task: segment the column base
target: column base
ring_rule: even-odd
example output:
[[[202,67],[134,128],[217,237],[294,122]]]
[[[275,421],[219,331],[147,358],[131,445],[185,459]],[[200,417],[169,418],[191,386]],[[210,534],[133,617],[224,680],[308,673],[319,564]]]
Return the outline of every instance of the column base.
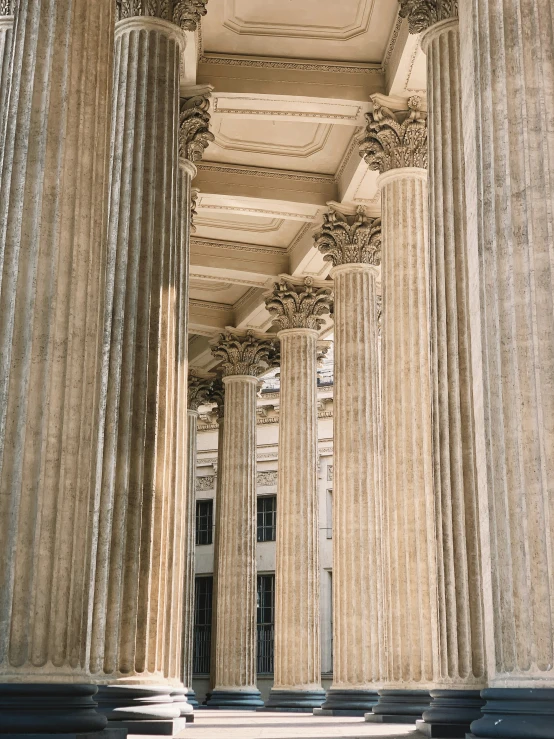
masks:
[[[63,735],[89,734],[101,732],[107,725],[107,718],[96,710],[98,705],[96,701],[97,686],[88,684],[0,683],[0,736],[15,734],[59,734]]]
[[[199,706],[199,704],[194,690],[190,689],[188,689],[186,694],[187,700],[189,704],[193,706],[193,709],[197,709]]]
[[[485,702],[481,697],[480,691],[470,690],[430,690],[431,700],[429,709],[423,712],[422,720],[415,722],[419,731],[432,739],[462,739],[470,730],[470,726],[472,722],[482,717],[482,708]]]
[[[431,699],[429,691],[411,690],[378,690],[379,698],[371,713],[365,716],[365,721],[373,723],[414,723],[422,718],[423,712],[429,710]]]
[[[313,708],[313,715],[330,716],[364,716],[367,712],[371,710],[378,700],[378,696],[377,691],[361,690],[336,689],[332,688],[327,691],[325,701],[320,708]]]
[[[176,704],[172,695],[177,690],[170,686],[130,685],[113,684],[99,687],[97,698],[99,704],[98,709],[108,720],[108,728],[124,728],[131,734],[147,734],[172,735],[185,728],[187,721],[186,717],[181,717],[182,703]]]
[[[184,688],[172,689],[171,696],[174,704],[180,711],[181,717],[185,717],[188,722],[194,722],[193,707],[188,700],[188,691]]]
[[[512,688],[508,689],[488,688],[480,692],[486,702],[482,709],[483,717],[471,723],[471,739],[554,739],[554,689],[522,689]]]
[[[206,704],[207,708],[212,709],[235,710],[255,710],[259,707],[265,706],[259,690],[247,690],[243,691],[237,690],[231,690],[227,691],[221,690],[214,690]]]
[[[269,698],[264,707],[255,710],[262,712],[289,712],[312,713],[314,708],[320,707],[325,700],[325,691],[277,690],[270,690]]]

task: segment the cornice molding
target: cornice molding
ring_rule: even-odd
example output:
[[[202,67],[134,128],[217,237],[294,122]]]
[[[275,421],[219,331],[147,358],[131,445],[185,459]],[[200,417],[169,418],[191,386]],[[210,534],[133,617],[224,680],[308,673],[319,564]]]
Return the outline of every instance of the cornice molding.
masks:
[[[195,308],[211,310],[221,312],[229,312],[233,310],[233,306],[229,304],[222,303],[209,301],[204,301],[196,299],[190,298],[189,301],[190,306]]]
[[[397,18],[390,37],[384,59],[383,60],[382,66],[385,71],[389,63],[396,46],[399,36],[400,31],[402,24],[403,20],[399,10]]]
[[[229,55],[213,53],[203,53],[199,58],[199,63],[216,65],[295,70],[313,72],[355,74],[380,75],[383,71],[382,66],[378,64],[362,63],[358,64],[312,60],[294,59],[295,60],[279,57],[259,57],[236,55]]]
[[[198,171],[226,173],[231,174],[262,177],[272,179],[292,180],[296,181],[322,183],[328,184],[335,181],[333,175],[319,174],[306,174],[289,170],[277,170],[266,168],[251,166],[246,166],[228,165],[219,163],[205,162],[198,163]]]
[[[277,247],[258,245],[250,245],[237,242],[209,239],[197,237],[191,239],[191,246],[202,247],[206,247],[218,249],[229,249],[253,253],[258,253],[273,254],[283,256],[287,253],[285,249]],[[255,285],[260,283],[251,283]],[[216,279],[221,280],[221,278]]]

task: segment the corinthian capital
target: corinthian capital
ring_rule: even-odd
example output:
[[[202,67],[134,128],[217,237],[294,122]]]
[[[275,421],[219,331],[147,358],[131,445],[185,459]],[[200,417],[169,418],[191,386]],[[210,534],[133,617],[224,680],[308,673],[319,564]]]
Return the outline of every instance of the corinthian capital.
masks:
[[[0,0],[0,16],[11,16],[14,14],[15,0]]]
[[[213,382],[207,397],[207,402],[216,405],[218,418],[224,418],[224,405],[225,389],[221,377],[217,377]]]
[[[319,316],[329,313],[332,305],[333,295],[332,290],[328,287],[316,286],[312,278],[306,278],[302,281],[294,280],[286,276],[281,276],[280,283],[275,283],[273,291],[266,299],[266,308],[273,318],[273,322],[280,330],[300,328],[319,330],[325,321]]]
[[[366,114],[367,125],[365,132],[360,139],[360,154],[372,170],[376,170],[382,173],[392,169],[412,167],[427,168],[427,113],[421,110],[421,99],[415,95],[407,101],[408,110],[395,112],[380,104],[378,96],[372,96],[373,111]]]
[[[185,31],[195,31],[202,16],[206,15],[207,11],[206,7],[208,0],[116,0],[117,16],[118,20],[124,19],[136,16],[147,16],[156,17],[173,23]]]
[[[367,215],[364,208],[360,205],[354,215],[346,215],[331,207],[324,217],[322,229],[314,235],[315,246],[319,249],[324,256],[324,260],[333,262],[333,266],[348,264],[366,264],[376,266],[381,265],[381,218],[372,218]]]
[[[446,20],[458,17],[458,0],[399,0],[400,4],[400,16],[408,19],[409,30],[411,34],[416,34],[426,30],[440,21]]]
[[[191,233],[196,233],[196,226],[194,222],[195,218],[197,215],[197,204],[199,193],[200,192],[198,188],[191,188],[190,211],[190,229]]]
[[[222,360],[222,376],[245,375],[258,377],[278,364],[278,345],[276,340],[265,335],[256,334],[251,330],[244,332],[234,329],[228,328],[212,342],[212,354],[217,358]]]
[[[181,158],[194,162],[200,161],[208,144],[216,139],[209,129],[210,119],[210,112],[211,88],[199,88],[197,94],[181,98],[180,107],[179,146],[179,154]]]
[[[208,397],[214,383],[216,374],[204,372],[198,369],[192,368],[189,370],[188,387],[188,410],[197,411],[200,406],[208,402]]]

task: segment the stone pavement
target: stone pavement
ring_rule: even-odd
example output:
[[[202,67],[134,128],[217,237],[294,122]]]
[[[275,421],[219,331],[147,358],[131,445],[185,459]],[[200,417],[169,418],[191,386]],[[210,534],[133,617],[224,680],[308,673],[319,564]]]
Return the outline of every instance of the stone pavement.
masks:
[[[337,737],[347,737],[351,739],[370,737],[374,739],[393,739],[407,737],[411,739],[422,739],[422,735],[416,731],[414,725],[391,725],[387,726],[365,723],[363,718],[341,717],[315,717],[310,714],[274,713],[259,713],[248,711],[218,711],[203,710],[195,712],[195,724],[189,724],[179,736],[188,739],[329,739]]]

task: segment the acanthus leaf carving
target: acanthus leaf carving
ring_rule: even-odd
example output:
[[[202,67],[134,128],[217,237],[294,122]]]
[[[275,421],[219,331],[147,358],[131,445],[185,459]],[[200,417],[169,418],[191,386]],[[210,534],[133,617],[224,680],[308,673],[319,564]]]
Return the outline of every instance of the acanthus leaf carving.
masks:
[[[212,354],[217,358],[223,360],[221,367],[223,377],[242,375],[258,377],[277,365],[279,360],[279,351],[276,339],[265,336],[257,335],[251,330],[241,332],[231,329],[226,329],[212,344]]]
[[[399,13],[400,17],[408,19],[409,31],[413,34],[419,33],[442,21],[458,17],[458,0],[399,0],[400,4],[400,9]]]
[[[333,266],[348,264],[366,264],[379,267],[381,263],[381,219],[368,216],[363,206],[359,206],[354,215],[346,215],[331,206],[328,212],[324,214],[324,220],[321,230],[314,235],[315,245],[324,256],[324,260],[333,262]]]
[[[217,412],[218,418],[224,418],[224,409],[225,389],[221,377],[217,377],[213,382],[207,397],[207,402],[215,404],[217,407]]]
[[[117,19],[120,20],[132,17],[143,16],[156,17],[173,23],[186,31],[195,31],[202,16],[206,15],[207,11],[206,7],[208,0],[116,0]]]
[[[421,99],[415,95],[407,101],[408,111],[394,112],[379,103],[376,97],[372,97],[373,111],[366,114],[367,126],[359,140],[361,157],[366,161],[370,169],[383,173],[392,169],[413,167],[427,168],[427,113],[421,110]]]
[[[15,4],[15,0],[0,0],[0,16],[10,16],[14,15]]]
[[[313,278],[306,277],[302,284],[296,284],[282,276],[280,283],[275,283],[273,291],[266,299],[266,308],[273,318],[273,323],[281,330],[299,328],[312,329],[318,331],[325,322],[320,316],[330,313],[334,294],[330,288],[314,286]]]
[[[211,373],[206,373],[192,367],[189,371],[188,388],[188,410],[198,411],[199,406],[206,404],[215,379],[215,375]]]
[[[195,218],[197,215],[197,205],[199,193],[200,192],[198,188],[191,188],[190,209],[190,229],[191,233],[196,233],[196,226],[194,222]]]
[[[180,105],[179,144],[179,154],[182,159],[186,159],[192,162],[197,162],[201,160],[204,152],[208,145],[215,140],[214,134],[209,130],[210,118],[210,104],[211,94],[208,93],[187,98],[182,98]]]

